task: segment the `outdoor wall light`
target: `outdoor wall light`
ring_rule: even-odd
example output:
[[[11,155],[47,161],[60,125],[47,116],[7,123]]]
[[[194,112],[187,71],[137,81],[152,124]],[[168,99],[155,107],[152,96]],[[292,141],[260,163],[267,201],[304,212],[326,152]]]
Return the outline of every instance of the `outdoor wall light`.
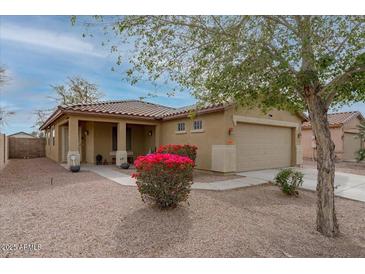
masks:
[[[148,132],[148,136],[152,136],[152,130],[149,130]]]
[[[233,128],[229,128],[228,130],[228,134],[231,135],[233,131]]]
[[[85,130],[84,135],[87,136],[88,136],[89,132],[88,130]]]

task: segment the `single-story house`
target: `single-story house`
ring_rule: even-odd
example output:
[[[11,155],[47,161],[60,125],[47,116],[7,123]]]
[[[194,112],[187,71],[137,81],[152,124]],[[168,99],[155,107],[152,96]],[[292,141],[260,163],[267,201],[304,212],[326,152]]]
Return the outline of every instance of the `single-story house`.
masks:
[[[79,104],[64,106],[59,106],[40,128],[46,132],[46,156],[58,162],[67,162],[70,166],[72,158],[75,163],[95,163],[98,155],[102,156],[102,162],[114,163],[118,165],[127,161],[131,162],[138,156],[155,151],[157,147],[163,144],[195,144],[198,148],[196,166],[199,169],[223,172],[232,172],[294,166],[302,163],[301,140],[301,124],[304,119],[302,115],[289,113],[285,111],[273,110],[266,114],[258,110],[237,108],[232,104],[210,104],[198,109],[194,106],[179,108],[174,108],[137,100],[125,100],[121,101],[111,101],[88,104]]]
[[[28,133],[24,132],[20,131],[22,132],[18,132],[10,135],[7,137],[18,138],[36,138],[36,137]]]
[[[330,127],[331,137],[335,145],[335,154],[337,160],[341,160],[350,161],[355,160],[355,153],[365,144],[362,144],[360,139],[355,135],[359,132],[358,126],[365,119],[359,111],[353,111],[351,112],[344,112],[328,114],[329,125]],[[302,138],[303,154],[304,158],[313,158],[314,152],[316,145],[310,122],[307,121],[302,124]]]

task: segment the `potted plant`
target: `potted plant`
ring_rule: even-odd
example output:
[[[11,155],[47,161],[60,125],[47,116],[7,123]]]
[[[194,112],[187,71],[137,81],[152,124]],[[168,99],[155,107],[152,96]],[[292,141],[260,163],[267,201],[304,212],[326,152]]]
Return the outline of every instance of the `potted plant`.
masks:
[[[80,164],[76,164],[76,155],[72,155],[70,156],[71,162],[70,171],[75,172],[79,172],[80,170]]]

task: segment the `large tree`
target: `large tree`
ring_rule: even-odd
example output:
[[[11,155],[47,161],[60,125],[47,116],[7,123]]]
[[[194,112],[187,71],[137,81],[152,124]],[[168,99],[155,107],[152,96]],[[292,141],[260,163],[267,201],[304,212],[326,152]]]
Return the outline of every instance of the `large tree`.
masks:
[[[84,104],[93,103],[101,99],[103,95],[99,90],[96,84],[94,84],[78,76],[77,76],[67,78],[66,84],[58,85],[53,85],[51,86],[55,95],[56,96],[50,96],[50,98],[54,99],[57,104],[59,105],[80,104]]]
[[[120,38],[121,43],[111,44],[112,51],[117,52],[120,45],[124,48],[124,43],[130,43],[134,46],[128,58],[131,65],[126,74],[133,84],[147,74],[150,80],[168,79],[192,91],[198,100],[213,102],[234,101],[237,105],[259,107],[264,110],[275,108],[293,111],[308,111],[317,145],[318,157],[317,167],[318,173],[317,193],[318,197],[316,226],[318,231],[327,236],[336,236],[339,231],[335,210],[334,193],[335,161],[334,144],[331,140],[327,115],[329,108],[358,101],[365,101],[365,16],[121,16],[119,17],[97,17],[94,26],[101,26],[104,32]],[[117,64],[123,64],[123,53],[117,59]],[[110,41],[116,41],[114,36]]]
[[[67,78],[66,84],[56,85],[51,85],[54,95],[48,97],[53,100],[56,105],[84,104],[96,102],[103,98],[103,93],[99,89],[96,84],[92,83],[87,80],[77,76]],[[36,120],[34,128],[38,129],[47,119],[54,110],[54,108],[50,108],[48,109],[40,109],[35,111],[34,113],[36,116]]]

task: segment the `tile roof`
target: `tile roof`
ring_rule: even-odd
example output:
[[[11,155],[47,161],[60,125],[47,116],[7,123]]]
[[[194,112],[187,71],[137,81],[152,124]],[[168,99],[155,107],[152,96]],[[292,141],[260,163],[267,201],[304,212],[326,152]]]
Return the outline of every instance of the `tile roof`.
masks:
[[[65,105],[59,106],[40,128],[40,129],[44,129],[64,113],[77,113],[81,112],[87,114],[100,114],[117,115],[130,116],[131,118],[152,119],[161,119],[165,120],[188,116],[189,112],[196,110],[197,114],[220,111],[233,104],[229,103],[220,103],[212,104],[208,103],[201,105],[192,105],[179,108],[174,108],[148,102],[137,100],[119,100],[117,101],[107,101],[85,104],[81,104]]]
[[[213,111],[218,111],[224,108],[225,104],[208,104],[201,106],[197,109],[196,105],[192,105],[180,108],[174,108],[152,103],[138,100],[121,100],[117,101],[108,101],[86,104],[81,104],[65,105],[59,106],[57,110],[53,113],[41,127],[42,130],[47,127],[54,120],[64,113],[77,112],[100,114],[122,115],[131,116],[137,118],[160,119],[170,119],[177,116],[187,115],[192,110],[198,110],[198,112]]]
[[[120,101],[109,101],[86,104],[82,104],[66,105],[59,107],[65,111],[77,111],[97,113],[113,114],[128,115],[149,118],[157,118],[170,111],[174,110],[173,108],[151,103],[143,101],[135,100],[124,100]]]
[[[345,123],[349,121],[354,118],[360,116],[362,120],[363,118],[360,112],[358,111],[353,111],[349,112],[345,112],[333,113],[328,114],[328,118],[330,127],[339,127],[343,125]],[[302,123],[302,128],[311,128],[311,124],[309,121]]]

